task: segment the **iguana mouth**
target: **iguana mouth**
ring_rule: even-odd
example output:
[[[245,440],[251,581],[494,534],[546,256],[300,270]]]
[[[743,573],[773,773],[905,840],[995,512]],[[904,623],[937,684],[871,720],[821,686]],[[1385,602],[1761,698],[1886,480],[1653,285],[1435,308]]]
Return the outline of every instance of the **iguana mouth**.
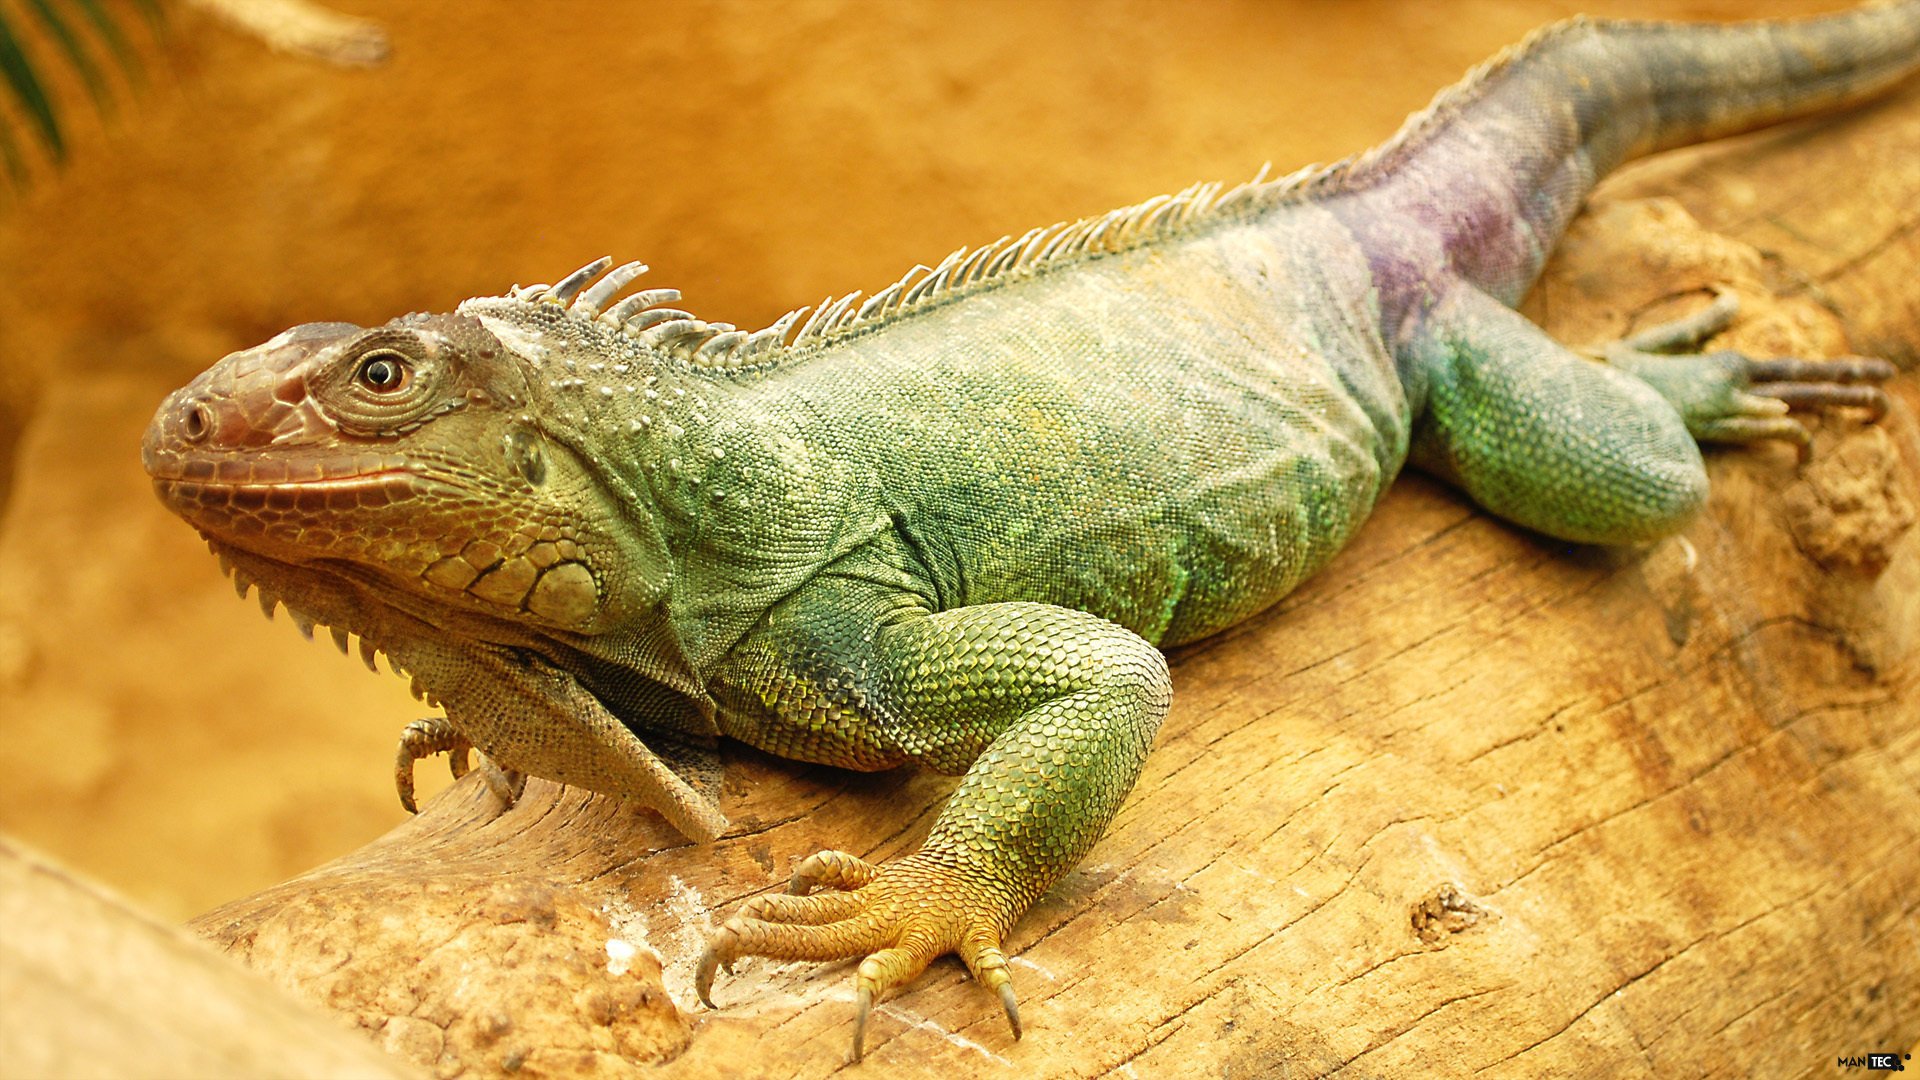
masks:
[[[163,501],[178,509],[219,507],[242,511],[265,509],[320,512],[340,509],[382,507],[419,495],[426,482],[415,473],[398,469],[383,469],[376,472],[271,481],[235,482],[211,477],[153,475],[154,486]]]
[[[223,461],[194,460],[177,470],[162,470],[152,474],[156,481],[187,484],[206,487],[278,489],[287,488],[347,488],[363,486],[389,478],[415,476],[411,470],[396,467],[380,468],[369,471],[330,472],[321,466],[319,475],[296,476],[293,469],[282,466],[283,477],[270,479],[258,479],[259,466],[263,464],[282,464],[265,462],[236,462],[255,478],[240,479],[220,474],[235,471],[221,468]]]
[[[379,453],[277,456],[259,453],[199,453],[177,449],[151,438],[143,456],[147,473],[157,481],[189,482],[208,486],[249,487],[306,486],[321,484],[348,484],[395,475],[412,475],[407,458],[396,454]]]
[[[209,536],[238,546],[276,551],[281,556],[324,555],[337,538],[339,514],[387,510],[392,514],[400,504],[414,503],[439,486],[411,471],[392,469],[305,478],[286,476],[266,481],[259,477],[261,462],[237,462],[242,468],[229,470],[225,463],[189,462],[213,466],[209,469],[184,468],[185,475],[169,475],[170,470],[155,470],[152,478],[156,493],[167,506]],[[221,472],[242,473],[247,479],[220,477]],[[201,478],[209,470],[216,475]]]

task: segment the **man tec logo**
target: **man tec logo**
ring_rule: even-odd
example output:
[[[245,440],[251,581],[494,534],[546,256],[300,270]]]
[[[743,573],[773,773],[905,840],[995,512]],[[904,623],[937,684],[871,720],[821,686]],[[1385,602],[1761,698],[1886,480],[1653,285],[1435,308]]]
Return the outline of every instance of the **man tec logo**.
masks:
[[[1837,1059],[1838,1066],[1844,1068],[1863,1068],[1875,1071],[1905,1071],[1905,1061],[1911,1059],[1911,1054],[1885,1053],[1871,1053],[1863,1055],[1841,1057]]]

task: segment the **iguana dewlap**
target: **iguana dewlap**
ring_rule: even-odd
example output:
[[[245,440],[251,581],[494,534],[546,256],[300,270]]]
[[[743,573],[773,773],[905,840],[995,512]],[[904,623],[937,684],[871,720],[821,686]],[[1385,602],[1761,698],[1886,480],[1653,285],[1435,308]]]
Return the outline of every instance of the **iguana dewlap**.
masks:
[[[1920,66],[1920,0],[1818,19],[1716,28],[1574,20],[1542,31],[1444,93],[1385,145],[1349,162],[1227,188],[1214,184],[956,253],[865,300],[848,295],[749,333],[676,310],[673,290],[628,291],[644,267],[599,261],[562,280],[371,328],[310,323],[224,359],[160,406],[143,452],[161,497],[207,537],[240,587],[372,654],[383,650],[447,715],[410,729],[401,760],[474,745],[501,767],[644,801],[695,840],[714,840],[727,824],[708,796],[714,744],[723,735],[790,758],[870,771],[912,763],[964,776],[919,852],[880,867],[831,851],[801,863],[792,896],[756,896],[715,935],[699,974],[704,999],[716,967],[748,953],[803,960],[861,956],[855,1053],[873,1000],[955,951],[1018,1021],[1001,941],[1015,920],[1096,842],[1135,780],[1170,701],[1163,647],[1205,637],[1268,607],[1340,550],[1409,460],[1508,520],[1569,541],[1620,545],[1673,534],[1703,505],[1707,482],[1697,440],[1807,439],[1789,405],[1882,407],[1887,364],[1664,354],[1703,340],[1733,317],[1729,303],[1621,344],[1602,365],[1572,353],[1512,311],[1596,179],[1627,158],[1865,99]]]

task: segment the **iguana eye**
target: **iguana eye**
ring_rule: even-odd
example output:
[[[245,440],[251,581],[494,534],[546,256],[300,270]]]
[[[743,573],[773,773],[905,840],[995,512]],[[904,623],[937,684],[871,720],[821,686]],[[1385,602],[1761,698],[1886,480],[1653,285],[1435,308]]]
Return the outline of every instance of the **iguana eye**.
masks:
[[[400,354],[389,351],[380,351],[369,354],[362,359],[356,373],[356,379],[365,389],[378,394],[393,394],[405,389],[409,381],[410,367]]]

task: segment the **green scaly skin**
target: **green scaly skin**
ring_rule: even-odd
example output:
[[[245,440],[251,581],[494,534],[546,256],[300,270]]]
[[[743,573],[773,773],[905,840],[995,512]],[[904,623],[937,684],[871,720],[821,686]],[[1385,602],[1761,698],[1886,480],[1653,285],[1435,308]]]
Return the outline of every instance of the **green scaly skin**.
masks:
[[[1633,543],[1672,534],[1702,505],[1707,480],[1695,439],[1806,438],[1789,405],[1878,407],[1887,365],[1652,355],[1697,343],[1732,317],[1730,308],[1621,343],[1609,368],[1571,354],[1511,311],[1594,179],[1629,156],[1861,99],[1901,78],[1920,54],[1920,3],[1909,1],[1825,20],[1720,29],[1574,22],[1546,31],[1449,91],[1383,148],[1351,163],[1224,191],[1213,185],[955,256],[858,309],[842,304],[751,336],[671,310],[671,289],[615,300],[643,268],[597,262],[564,280],[371,329],[315,323],[223,360],[161,406],[144,451],[161,497],[205,534],[241,587],[389,658],[447,711],[402,740],[403,800],[413,757],[478,746],[496,766],[641,800],[696,840],[714,840],[727,823],[703,791],[720,736],[793,758],[864,770],[916,764],[963,777],[919,852],[878,868],[836,851],[801,862],[790,895],[753,898],[713,938],[697,979],[704,1000],[716,968],[743,954],[818,960],[860,955],[855,1056],[873,1000],[956,951],[1019,1024],[1001,941],[1018,917],[1096,843],[1138,775],[1170,699],[1161,647],[1200,639],[1269,606],[1339,551],[1410,459],[1511,521],[1576,542]]]

